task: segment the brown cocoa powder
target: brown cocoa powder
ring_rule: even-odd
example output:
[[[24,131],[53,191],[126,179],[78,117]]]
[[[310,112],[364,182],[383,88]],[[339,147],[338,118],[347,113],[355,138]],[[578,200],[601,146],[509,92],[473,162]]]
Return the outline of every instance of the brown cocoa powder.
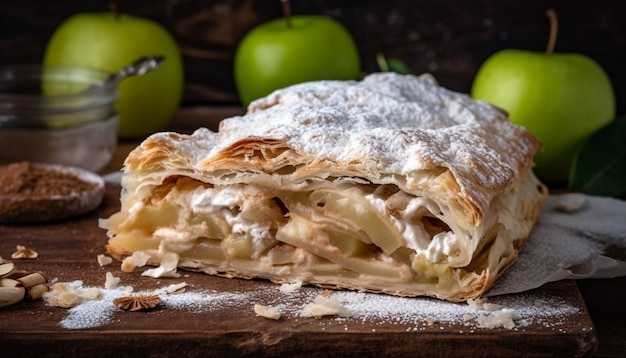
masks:
[[[19,162],[0,166],[0,195],[6,197],[12,197],[16,196],[25,197],[41,197],[64,196],[91,190],[95,188],[96,184],[85,181],[70,172],[59,171],[53,169],[35,165],[29,162]]]

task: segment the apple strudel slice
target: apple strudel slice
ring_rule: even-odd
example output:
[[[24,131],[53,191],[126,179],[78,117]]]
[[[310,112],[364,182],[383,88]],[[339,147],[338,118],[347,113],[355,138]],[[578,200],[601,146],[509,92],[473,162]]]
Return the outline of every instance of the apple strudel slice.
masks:
[[[330,81],[310,82],[282,89],[250,104],[247,114],[222,120],[218,133],[201,128],[190,135],[157,132],[128,154],[122,179],[121,210],[100,223],[109,236],[108,252],[120,260],[132,254],[141,254],[149,264],[167,269],[183,268],[231,278],[265,278],[277,283],[299,282],[330,288],[342,288],[404,296],[430,296],[452,301],[462,301],[480,296],[514,263],[539,214],[548,191],[532,173],[533,156],[540,148],[540,142],[523,128],[512,124],[502,110],[439,86],[433,77],[377,73],[358,81]]]

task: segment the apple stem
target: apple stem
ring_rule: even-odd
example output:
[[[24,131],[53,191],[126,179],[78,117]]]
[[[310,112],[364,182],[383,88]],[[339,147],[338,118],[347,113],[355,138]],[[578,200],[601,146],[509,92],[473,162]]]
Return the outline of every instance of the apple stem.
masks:
[[[117,2],[113,1],[111,2],[109,2],[108,5],[109,11],[113,13],[116,19],[119,18],[120,14]]]
[[[287,28],[291,28],[292,27],[291,16],[291,9],[290,5],[289,0],[281,0],[284,17]]]
[[[546,51],[546,55],[551,55],[554,50],[556,42],[558,30],[558,20],[556,12],[552,9],[547,9],[546,14],[550,21],[550,32],[548,45]]]

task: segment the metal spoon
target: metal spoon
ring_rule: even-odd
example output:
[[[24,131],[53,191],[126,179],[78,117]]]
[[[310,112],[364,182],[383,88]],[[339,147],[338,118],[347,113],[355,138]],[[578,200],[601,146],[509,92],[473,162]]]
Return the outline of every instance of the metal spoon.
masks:
[[[158,69],[165,60],[165,57],[161,56],[150,56],[146,57],[143,57],[135,61],[129,65],[119,70],[107,77],[104,81],[104,83],[114,82],[118,82],[127,77],[136,75],[137,76],[141,76],[145,74],[150,71]],[[103,85],[99,84],[98,86]]]

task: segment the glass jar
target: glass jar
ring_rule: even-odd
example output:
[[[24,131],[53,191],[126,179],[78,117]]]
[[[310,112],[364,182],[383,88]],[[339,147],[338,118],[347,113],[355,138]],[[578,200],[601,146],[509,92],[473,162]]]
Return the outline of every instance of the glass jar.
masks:
[[[95,171],[102,169],[110,160],[117,144],[118,117],[115,110],[116,88],[115,82],[105,82],[110,73],[89,68],[69,66],[18,65],[16,66],[0,67],[0,164],[23,161],[69,165]]]

